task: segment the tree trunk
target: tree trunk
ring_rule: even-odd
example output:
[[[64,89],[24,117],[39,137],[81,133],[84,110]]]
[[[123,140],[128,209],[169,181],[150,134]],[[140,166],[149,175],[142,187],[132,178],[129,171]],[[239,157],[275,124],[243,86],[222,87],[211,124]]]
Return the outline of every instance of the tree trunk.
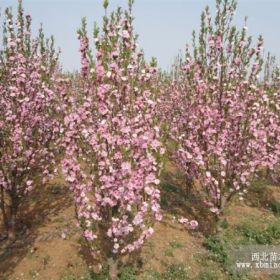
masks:
[[[103,213],[102,212],[103,220],[98,224],[98,228],[101,240],[101,250],[103,251],[107,261],[109,269],[109,279],[112,280],[117,280],[119,271],[118,268],[118,257],[114,254],[112,252],[113,243],[107,235],[108,227],[109,229],[109,223],[107,222],[111,222],[113,215],[119,210],[116,206],[112,208],[107,207]]]
[[[215,232],[216,235],[220,235],[222,231],[222,226],[224,219],[224,217],[222,213],[219,213],[221,214],[216,215],[216,219]]]
[[[118,274],[118,264],[117,260],[112,257],[108,259],[109,269],[109,274],[110,280],[117,280]]]
[[[190,200],[192,192],[193,181],[191,177],[187,176],[185,178],[185,188],[186,186],[185,193],[185,200]]]
[[[1,188],[1,194],[0,203],[2,215],[3,220],[6,231],[8,231],[8,218],[6,213],[5,202],[4,190],[2,186]]]
[[[15,206],[13,205],[11,205],[10,208],[10,214],[8,222],[8,238],[10,241],[14,241],[16,236],[16,217],[17,211]]]
[[[16,220],[18,205],[18,197],[13,193],[11,194],[10,195],[10,201],[8,217],[8,237],[9,241],[13,242],[15,240],[16,236]]]
[[[269,180],[271,180],[271,171],[267,166],[265,173],[265,178]]]

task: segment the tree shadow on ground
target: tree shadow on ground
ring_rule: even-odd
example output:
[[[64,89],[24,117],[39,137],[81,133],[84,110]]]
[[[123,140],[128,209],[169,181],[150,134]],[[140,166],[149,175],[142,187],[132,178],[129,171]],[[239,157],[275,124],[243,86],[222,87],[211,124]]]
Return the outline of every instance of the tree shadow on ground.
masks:
[[[111,253],[112,249],[112,245],[109,238],[105,236],[108,236],[104,233],[100,235],[98,240],[96,240],[95,245],[97,247],[91,247],[92,243],[90,244],[86,239],[81,236],[78,242],[81,244],[79,252],[80,255],[86,263],[90,270],[93,276],[93,279],[98,278],[98,275],[106,274],[108,277],[109,264],[109,260]],[[138,270],[142,268],[143,264],[143,260],[141,256],[142,248],[141,246],[139,249],[132,252],[128,254],[119,255],[118,260],[118,267],[119,273],[124,267],[129,266],[134,267]],[[132,235],[127,241],[128,243],[132,243],[134,239],[133,239]],[[105,228],[103,232],[108,232]],[[101,262],[103,265],[102,267],[100,266]]]
[[[193,219],[198,221],[199,225],[198,229],[202,234],[207,236],[210,234],[214,233],[216,229],[215,224],[215,216],[210,212],[208,207],[203,203],[203,200],[198,191],[195,190],[195,188],[191,189],[186,186],[184,174],[180,172],[177,168],[172,168],[171,172],[168,170],[162,173],[161,180],[161,207],[169,213],[173,215],[185,217],[189,219],[189,220]]]
[[[167,212],[173,215],[185,217],[189,219],[194,219],[198,221],[199,225],[198,229],[205,237],[216,233],[216,224],[217,222],[214,215],[210,212],[208,207],[204,204],[201,196],[199,195],[200,191],[194,186],[190,190],[186,185],[185,178],[183,173],[171,163],[171,168],[167,168],[167,170],[162,173],[161,184],[161,206]],[[247,206],[271,210],[275,215],[280,215],[280,186],[271,186],[272,182],[267,179],[262,173],[251,185],[246,196],[245,197],[244,202]]]
[[[7,240],[0,241],[0,279],[9,279],[9,275],[12,275],[14,269],[17,265],[30,251],[35,241],[39,236],[39,228],[50,220],[50,217],[55,215],[62,210],[68,207],[72,204],[71,197],[68,187],[67,187],[62,184],[51,184],[47,186],[43,186],[44,190],[38,188],[33,191],[28,198],[28,201],[23,202],[19,212],[17,227],[17,234],[15,242],[10,245]],[[52,232],[48,233],[52,235]]]

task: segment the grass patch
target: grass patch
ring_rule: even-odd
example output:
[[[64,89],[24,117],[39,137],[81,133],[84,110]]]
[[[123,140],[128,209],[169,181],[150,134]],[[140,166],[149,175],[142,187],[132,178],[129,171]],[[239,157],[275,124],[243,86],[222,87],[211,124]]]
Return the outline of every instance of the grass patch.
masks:
[[[169,242],[170,247],[165,250],[164,252],[164,256],[173,257],[174,257],[174,251],[177,249],[183,248],[185,246],[181,243],[176,241],[173,241]]]
[[[108,270],[106,267],[105,270],[104,268],[100,274],[93,273],[95,272],[88,271],[82,276],[78,276],[71,274],[67,274],[60,278],[60,280],[109,280],[108,271]]]
[[[270,208],[273,213],[278,216],[280,216],[280,201],[274,200],[273,199],[270,203]]]
[[[168,280],[185,280],[190,279],[187,274],[187,270],[184,265],[180,264],[173,264],[168,267],[167,268],[164,274],[163,274],[161,279]]]
[[[118,278],[120,280],[134,280],[138,279],[136,277],[136,272],[135,268],[134,268],[130,266],[127,266],[122,269]]]
[[[108,267],[106,267],[98,274],[97,274],[93,272],[88,272],[84,275],[80,277],[79,277],[72,275],[73,274],[63,276],[60,280],[107,280],[111,279],[109,277]],[[135,280],[137,279],[136,274],[136,269],[130,266],[124,266],[121,270],[118,276],[118,280]]]
[[[226,245],[222,238],[214,235],[215,236],[210,236],[205,240],[204,245],[209,251],[209,258],[213,260],[222,264],[225,264],[227,261],[227,252]]]
[[[261,194],[265,192],[266,188],[266,187],[269,183],[269,181],[267,179],[263,178],[258,178],[256,179],[252,182],[252,183],[250,187],[250,191],[254,191],[253,192]]]
[[[172,248],[167,248],[164,252],[164,256],[173,257],[174,257],[174,252]]]
[[[280,280],[280,274],[275,274],[271,275],[269,279],[272,280]]]
[[[188,275],[186,267],[182,264],[171,264],[166,268],[165,272],[161,273],[160,273],[155,270],[148,270],[145,274],[141,280],[187,280],[191,279]]]
[[[171,248],[176,249],[182,248],[185,246],[183,244],[177,241],[173,241],[169,242],[169,243],[171,247]]]
[[[217,275],[211,272],[206,271],[204,272],[199,273],[199,275],[198,276],[193,279],[195,280],[215,280],[217,279]]]
[[[149,269],[149,271],[148,269],[142,278],[141,276],[141,280],[162,280],[162,278],[161,274],[157,271],[153,269]]]
[[[241,234],[242,238],[241,243],[244,244],[250,244],[269,245],[279,243],[280,237],[280,222],[278,221],[275,222],[270,224],[264,228],[265,229],[259,227],[258,224],[254,223],[250,221],[251,222],[245,222],[242,224],[237,226],[236,228],[236,232],[237,234]]]

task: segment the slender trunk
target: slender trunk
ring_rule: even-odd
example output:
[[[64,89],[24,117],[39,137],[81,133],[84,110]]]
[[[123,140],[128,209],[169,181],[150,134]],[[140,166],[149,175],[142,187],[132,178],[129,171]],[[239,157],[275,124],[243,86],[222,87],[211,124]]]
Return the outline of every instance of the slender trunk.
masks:
[[[10,241],[14,241],[16,238],[16,223],[17,209],[16,205],[13,205],[13,203],[10,207],[10,212],[8,224],[8,238]]]
[[[16,211],[17,213],[15,206],[14,208],[12,204],[10,211],[10,215],[8,223],[8,238],[10,241],[14,241],[16,236],[16,229],[15,231],[16,225]]]
[[[226,197],[221,197],[220,202],[220,204],[218,206],[219,210],[219,214],[217,215],[216,216],[216,234],[219,235],[221,233],[222,229],[223,222],[225,221],[224,214],[224,210],[228,205],[231,201],[233,196],[234,196],[236,192],[232,192]]]
[[[101,247],[108,264],[109,270],[109,279],[112,280],[117,280],[119,271],[118,268],[118,257],[114,254],[112,252],[113,243],[109,237],[107,236],[107,232],[110,224],[112,220],[112,218],[118,210],[118,206],[114,206],[113,208],[106,208],[102,215],[103,216],[103,220],[98,224],[98,228],[101,239]]]
[[[220,214],[216,215],[216,220],[215,233],[216,235],[220,235],[222,231],[222,225],[224,221],[224,217],[222,211]]]
[[[186,186],[185,194],[185,198],[186,200],[190,199],[192,190],[193,180],[188,176],[186,176],[185,181],[185,188]]]
[[[118,263],[117,259],[116,259],[112,257],[108,259],[109,269],[109,274],[110,280],[117,280],[118,274]]]
[[[227,197],[223,197],[221,196],[219,200],[218,206],[219,212],[220,213],[216,214],[216,225],[215,230],[216,235],[220,235],[222,231],[222,226],[224,219],[224,214],[223,212],[228,202]]]
[[[1,188],[1,192],[0,196],[1,194],[0,203],[1,209],[4,225],[6,229],[7,232],[8,230],[8,219],[5,207],[5,203],[4,190],[2,186]]]
[[[266,168],[266,173],[265,171],[266,174],[265,175],[266,179],[271,180],[272,176],[270,175],[272,174],[270,169],[268,168]]]
[[[9,208],[8,225],[8,238],[10,241],[14,241],[16,236],[16,220],[18,205],[18,200],[17,196],[12,193],[11,196],[10,204]]]

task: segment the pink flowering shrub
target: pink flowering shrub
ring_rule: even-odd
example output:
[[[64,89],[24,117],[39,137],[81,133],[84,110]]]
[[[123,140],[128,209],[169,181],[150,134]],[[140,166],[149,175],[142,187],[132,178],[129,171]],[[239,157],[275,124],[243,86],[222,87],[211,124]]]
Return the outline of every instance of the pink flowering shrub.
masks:
[[[129,253],[140,248],[144,242],[154,231],[152,227],[153,221],[161,219],[159,200],[160,196],[159,186],[160,156],[164,152],[160,140],[160,132],[156,116],[157,102],[157,72],[155,67],[145,63],[142,51],[137,50],[136,39],[133,30],[131,11],[132,1],[129,1],[129,11],[123,12],[119,9],[103,19],[102,33],[96,25],[93,33],[96,51],[94,59],[89,48],[89,39],[87,35],[85,19],[79,32],[81,59],[81,85],[77,86],[75,93],[72,97],[72,105],[64,119],[66,129],[64,141],[66,156],[62,163],[65,177],[73,192],[76,206],[76,214],[84,236],[93,252],[101,251],[105,257],[116,260],[119,255]],[[108,7],[105,1],[105,9]]]
[[[59,122],[54,117],[55,113],[60,112],[56,102],[56,92],[55,73],[57,65],[57,55],[53,48],[53,40],[45,40],[41,29],[37,39],[31,39],[31,17],[23,14],[21,1],[19,1],[17,17],[15,24],[10,8],[5,11],[4,28],[3,32],[4,38],[0,53],[0,180],[0,204],[5,226],[10,239],[15,239],[16,218],[20,204],[35,186],[35,178],[47,176],[53,165],[57,148],[53,144],[58,138],[60,131]]]
[[[276,58],[269,53],[266,60],[264,71],[264,89],[268,94],[268,99],[270,106],[270,108],[276,116],[280,119],[280,70],[279,66],[276,65]],[[278,166],[275,166],[273,170],[268,170],[267,174],[268,178],[272,180],[274,184],[279,184],[280,180],[279,167],[279,161],[277,165]]]
[[[175,72],[175,79],[170,83],[170,87],[162,97],[163,117],[168,124],[170,137],[177,145],[173,155],[176,162],[184,170],[188,184],[199,185],[201,194],[205,203],[218,217],[234,196],[238,194],[242,198],[259,168],[266,167],[272,169],[278,161],[280,153],[279,136],[279,119],[271,108],[273,100],[260,82],[259,77],[263,61],[262,54],[263,39],[260,37],[255,48],[251,47],[251,38],[247,36],[247,26],[239,32],[232,24],[232,19],[236,6],[235,1],[217,1],[217,15],[213,22],[207,7],[202,14],[201,27],[197,42],[195,35],[193,41],[193,53],[187,48],[185,61],[178,66]]]

